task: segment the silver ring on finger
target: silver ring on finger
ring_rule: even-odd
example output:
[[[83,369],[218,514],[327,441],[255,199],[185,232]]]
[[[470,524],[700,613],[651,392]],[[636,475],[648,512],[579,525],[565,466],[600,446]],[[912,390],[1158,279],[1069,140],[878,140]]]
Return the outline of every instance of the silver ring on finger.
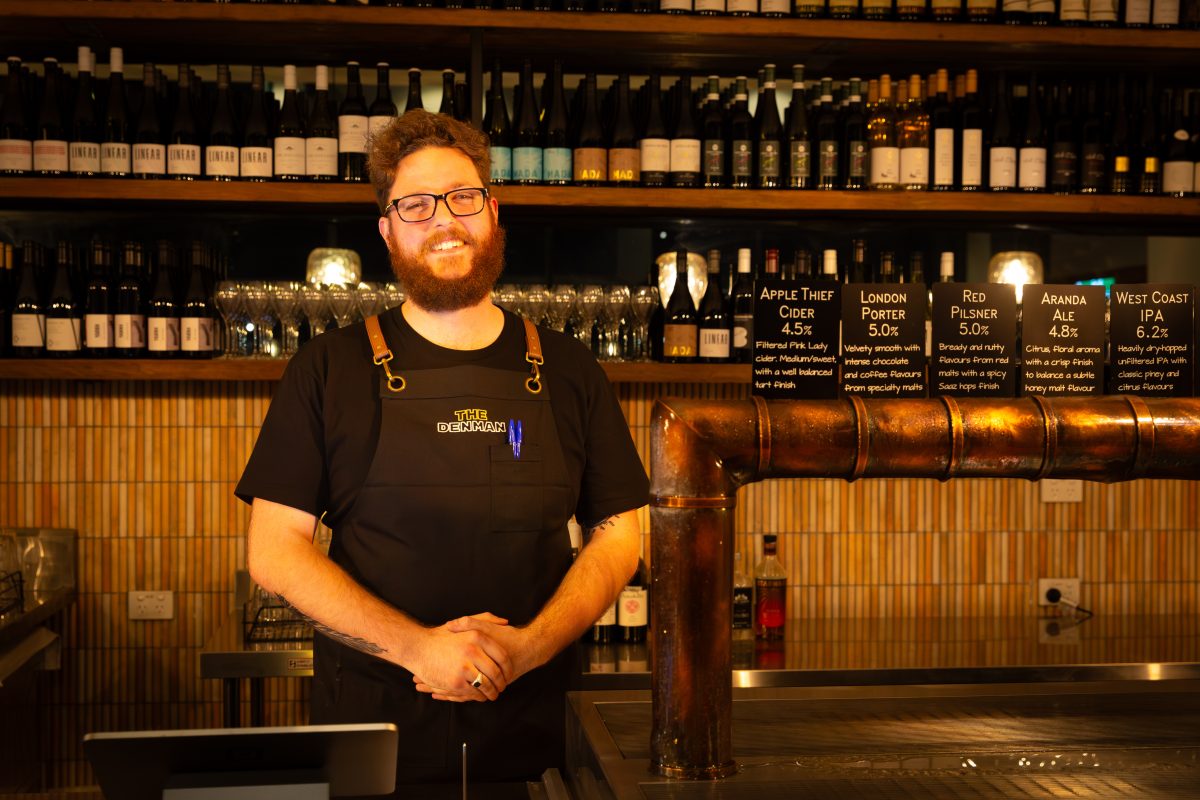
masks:
[[[478,689],[482,684],[483,680],[483,676],[481,672],[477,672],[477,674],[471,682],[471,687]]]

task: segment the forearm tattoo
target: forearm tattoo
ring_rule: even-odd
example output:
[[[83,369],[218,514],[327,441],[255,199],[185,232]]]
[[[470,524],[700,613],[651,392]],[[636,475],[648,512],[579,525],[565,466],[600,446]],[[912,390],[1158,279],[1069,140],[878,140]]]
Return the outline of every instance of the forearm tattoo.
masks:
[[[280,594],[279,599],[293,611],[312,626],[314,630],[342,644],[367,654],[377,656],[386,652],[385,648],[367,640],[349,635],[329,627],[312,618],[296,607]]]
[[[588,529],[589,535],[615,526],[618,515],[612,515],[603,519]]]

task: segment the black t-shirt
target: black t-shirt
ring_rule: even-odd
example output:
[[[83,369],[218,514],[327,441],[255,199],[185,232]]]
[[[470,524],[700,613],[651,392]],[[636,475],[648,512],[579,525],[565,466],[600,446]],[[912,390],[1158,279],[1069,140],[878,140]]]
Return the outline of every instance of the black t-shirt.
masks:
[[[275,393],[252,453],[235,491],[246,503],[257,497],[312,513],[334,530],[353,505],[357,491],[366,478],[381,426],[381,402],[378,395],[380,367],[375,366],[363,323],[327,332],[310,341],[292,358]],[[584,528],[614,514],[638,508],[648,502],[648,480],[625,420],[603,370],[586,347],[572,337],[539,326],[545,364],[540,368],[559,436],[569,483],[580,487],[575,515]],[[528,373],[523,322],[505,311],[503,331],[494,343],[480,350],[462,351],[443,348],[419,336],[396,308],[379,316],[384,337],[393,353],[392,370],[439,368],[467,364]]]

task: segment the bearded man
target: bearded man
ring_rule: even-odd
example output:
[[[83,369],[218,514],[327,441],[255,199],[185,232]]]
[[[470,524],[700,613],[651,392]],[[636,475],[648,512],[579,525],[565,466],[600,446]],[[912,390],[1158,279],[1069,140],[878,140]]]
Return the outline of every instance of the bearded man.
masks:
[[[311,621],[315,630],[311,723],[393,722],[400,728],[398,784],[459,781],[462,743],[469,745],[471,781],[500,782],[532,779],[563,760],[565,693],[572,665],[570,645],[611,605],[637,565],[641,538],[635,511],[648,501],[648,481],[611,387],[590,352],[573,338],[532,324],[492,304],[489,295],[504,266],[505,237],[489,187],[489,142],[481,132],[443,115],[411,110],[391,123],[372,142],[368,165],[380,212],[378,228],[408,300],[378,317],[316,336],[291,359],[235,493],[252,506],[246,557],[252,577]],[[574,515],[585,529],[585,545],[573,561],[566,523]],[[328,556],[312,545],[318,519],[333,529]]]

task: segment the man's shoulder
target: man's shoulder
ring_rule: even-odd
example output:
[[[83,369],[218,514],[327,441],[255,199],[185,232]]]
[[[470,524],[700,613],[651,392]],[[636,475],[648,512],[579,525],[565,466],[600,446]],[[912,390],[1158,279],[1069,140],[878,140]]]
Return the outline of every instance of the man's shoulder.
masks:
[[[557,371],[578,381],[594,381],[598,378],[606,380],[603,370],[592,351],[574,336],[538,324],[537,329],[542,346],[546,370]]]

